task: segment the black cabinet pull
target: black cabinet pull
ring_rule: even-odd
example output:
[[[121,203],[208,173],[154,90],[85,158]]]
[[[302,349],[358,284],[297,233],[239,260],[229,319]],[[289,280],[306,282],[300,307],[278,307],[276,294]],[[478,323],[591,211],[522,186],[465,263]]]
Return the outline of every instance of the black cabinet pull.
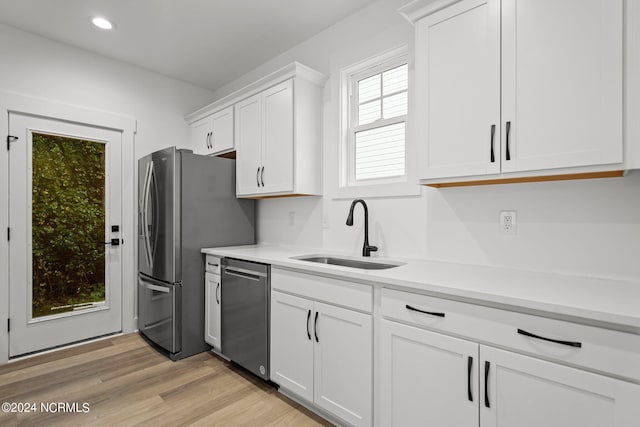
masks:
[[[260,167],[258,167],[256,173],[256,182],[258,187],[260,187],[259,176],[260,171]]]
[[[320,342],[319,341],[317,333],[317,328],[318,318],[319,312],[316,312],[315,316],[314,325],[314,333],[316,342]]]
[[[433,316],[442,317],[444,318],[445,317],[445,313],[437,312],[431,312],[418,309],[411,306],[407,304],[406,307],[406,309],[426,314]]]
[[[472,373],[473,357],[469,356],[468,357],[468,400],[472,402],[473,402],[472,388],[471,377]]]
[[[507,161],[511,160],[510,151],[510,134],[511,122],[507,120],[506,125],[506,159]]]
[[[218,282],[216,289],[216,301],[219,306],[220,303],[220,299],[219,301],[218,293],[220,286],[220,282]]]
[[[491,130],[490,155],[490,159],[491,163],[495,162],[494,145],[495,133],[496,125],[494,124],[492,125],[491,126]]]
[[[490,403],[488,393],[488,382],[490,366],[490,362],[489,361],[485,361],[485,376],[484,374],[485,389],[484,391],[485,395],[484,404],[486,408],[490,408]]]
[[[309,327],[309,323],[311,316],[311,310],[308,310],[307,321],[307,335],[309,340],[311,340],[311,335]]]
[[[263,178],[264,176],[264,169],[265,169],[263,165],[262,167],[260,176],[260,180],[263,188],[265,186]]]
[[[572,347],[581,348],[583,343],[579,342],[557,340],[536,335],[526,331],[518,328],[517,333],[525,336],[546,341],[555,343]]]

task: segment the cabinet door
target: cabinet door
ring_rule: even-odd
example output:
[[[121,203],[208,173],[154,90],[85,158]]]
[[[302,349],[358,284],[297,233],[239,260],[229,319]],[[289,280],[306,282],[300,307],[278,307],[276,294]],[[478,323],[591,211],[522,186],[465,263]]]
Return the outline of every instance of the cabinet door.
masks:
[[[201,154],[205,155],[211,152],[210,146],[211,130],[211,116],[199,120],[191,124],[191,146],[195,154]]]
[[[212,153],[217,153],[234,150],[234,124],[233,115],[234,111],[233,106],[231,106],[212,115],[211,120],[212,124],[211,145],[210,144]]]
[[[221,300],[220,283],[220,276],[209,273],[205,273],[205,341],[211,345],[217,350],[220,351],[221,345],[221,309],[220,304]]]
[[[622,162],[623,52],[623,0],[503,0],[502,55],[503,101],[502,171],[506,172],[616,163]],[[510,131],[506,132],[506,123],[510,123]]]
[[[294,133],[293,114],[293,83],[291,79],[264,91],[263,110],[264,132],[262,158],[262,164],[264,168],[261,172],[260,180],[263,192],[293,191],[293,170],[294,166],[293,151],[293,137]]]
[[[272,290],[271,297],[271,380],[282,387],[311,402],[313,401],[313,317],[313,302],[306,299],[285,294]]]
[[[464,0],[417,22],[416,28],[416,71],[417,115],[416,125],[420,135],[418,139],[423,144],[421,152],[421,179],[490,174],[500,173],[500,0]]]
[[[381,425],[402,427],[417,426],[449,426],[453,427],[478,426],[478,403],[480,398],[478,390],[478,344],[386,320],[381,320],[381,353],[380,363],[381,379],[380,383],[381,397]]]
[[[262,107],[262,95],[259,94],[236,104],[235,109],[236,122],[235,126],[236,146],[236,175],[237,195],[243,195],[254,194],[260,192],[259,183],[259,175],[262,164],[261,158],[262,154],[262,115],[261,111]]]
[[[314,329],[314,401],[318,406],[355,426],[369,426],[372,422],[372,316],[329,305],[315,302]]]
[[[484,389],[480,408],[481,426],[558,427],[574,426],[587,427],[628,427],[637,426],[640,418],[640,386],[557,364],[485,346],[480,346],[481,364],[481,388]],[[485,368],[488,367],[488,389],[485,388]],[[485,402],[484,390],[487,390]]]

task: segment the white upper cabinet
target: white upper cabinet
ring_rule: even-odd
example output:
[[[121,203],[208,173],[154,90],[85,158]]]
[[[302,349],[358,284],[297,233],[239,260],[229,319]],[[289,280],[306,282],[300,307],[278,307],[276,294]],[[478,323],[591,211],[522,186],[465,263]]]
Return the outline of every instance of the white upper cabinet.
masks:
[[[190,128],[191,132],[191,146],[195,154],[204,154],[209,151],[211,132],[211,117],[205,117],[191,124]]]
[[[317,75],[313,74],[315,80],[311,80],[303,73],[296,72],[291,78],[280,82],[251,97],[236,104],[236,149],[237,197],[255,198],[300,195],[321,195],[321,169],[322,145],[321,136],[322,114],[322,91]]]
[[[234,150],[234,111],[232,106],[231,106],[199,120],[191,124],[191,142],[194,153],[203,155],[227,153]]]
[[[231,106],[212,115],[212,125],[211,146],[212,153],[222,153],[234,150],[234,111]]]
[[[293,80],[288,80],[264,92],[263,97],[264,127],[263,138],[261,182],[263,191],[272,193],[292,191],[294,182],[293,174],[294,170],[293,158],[294,154],[294,119]]]
[[[293,162],[294,148],[294,115],[293,80],[287,80],[253,97],[241,102],[236,105],[238,119],[236,125],[238,138],[237,161],[237,168],[238,196],[261,194],[290,193],[294,188],[294,166]]]
[[[625,169],[623,131],[623,0],[460,0],[462,1],[414,2],[400,10],[415,25],[415,109],[411,116],[415,126],[413,134],[420,147],[421,178],[425,184],[465,180],[528,177]]]
[[[416,120],[420,127],[418,141],[429,141],[421,147],[422,178],[496,174],[500,173],[500,0],[465,0],[421,20],[415,25],[419,42],[416,46],[416,67],[421,77],[428,72],[428,79],[416,78],[416,108],[426,113]]]
[[[507,172],[619,163],[623,162],[623,50],[623,0],[502,0],[502,74],[503,156],[502,171]],[[506,126],[510,126],[510,133],[506,134]]]
[[[236,104],[235,108],[237,120],[236,121],[236,140],[239,146],[240,156],[236,155],[236,176],[237,194],[250,194],[256,191],[260,186],[260,172],[262,161],[262,109],[263,101],[261,93]]]
[[[237,197],[256,198],[287,196],[322,195],[322,120],[324,75],[303,65],[294,62],[187,116],[186,121],[191,124],[193,152],[204,154],[223,154],[236,158]]]

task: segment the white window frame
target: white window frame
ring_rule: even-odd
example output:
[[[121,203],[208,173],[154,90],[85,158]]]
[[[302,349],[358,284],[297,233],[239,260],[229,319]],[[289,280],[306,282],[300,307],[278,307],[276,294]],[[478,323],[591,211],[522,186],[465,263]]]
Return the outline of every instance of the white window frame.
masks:
[[[383,62],[379,63],[360,72],[351,75],[349,79],[349,106],[348,147],[347,176],[346,185],[350,186],[361,185],[371,185],[395,182],[403,182],[407,173],[406,148],[406,124],[408,114],[398,116],[386,119],[379,119],[372,122],[360,125],[355,123],[359,115],[359,101],[358,82],[360,81],[406,64],[408,64],[408,55],[404,54]],[[355,163],[356,159],[355,146],[356,134],[360,132],[380,128],[398,123],[405,123],[405,166],[403,175],[367,179],[358,181],[355,176]],[[380,99],[381,105],[384,98],[381,87]],[[405,91],[399,91],[386,96],[394,95]]]
[[[334,190],[333,198],[408,196],[420,195],[421,190],[415,175],[415,170],[412,152],[409,121],[410,113],[412,81],[412,65],[410,60],[408,46],[404,44],[374,56],[342,69],[340,73],[340,139],[338,188]],[[355,181],[355,132],[371,129],[401,122],[405,122],[405,174],[401,176],[377,178]],[[408,96],[408,115],[399,116],[389,119],[383,119],[363,125],[352,126],[352,121],[356,119],[358,110],[355,95],[357,96],[357,81],[394,68],[403,64],[408,64],[409,71]]]

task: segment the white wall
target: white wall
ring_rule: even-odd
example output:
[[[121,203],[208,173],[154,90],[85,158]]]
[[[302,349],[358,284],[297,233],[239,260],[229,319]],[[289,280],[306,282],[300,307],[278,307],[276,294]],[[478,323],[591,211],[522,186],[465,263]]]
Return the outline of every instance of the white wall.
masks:
[[[123,152],[138,158],[157,149],[173,145],[184,147],[189,145],[189,129],[183,118],[188,113],[207,103],[212,97],[212,92],[138,68],[18,30],[4,25],[0,25],[0,92],[16,93],[31,98],[38,98],[58,104],[69,105],[131,118],[137,122],[137,133],[135,137],[135,151],[131,145],[123,147]],[[127,256],[124,267],[125,275],[123,282],[123,304],[125,309],[123,329],[127,330],[134,328],[135,271],[134,256]],[[131,196],[123,213],[123,230],[128,230],[129,237],[123,235],[125,242],[135,242],[135,208],[134,189],[136,185],[136,174],[125,175],[124,191]],[[0,241],[0,319],[8,318],[8,272],[6,238]],[[7,200],[7,173],[8,157],[4,149],[0,154],[0,200]],[[6,329],[0,329],[0,364],[7,360],[7,336]],[[8,208],[0,201],[0,229],[5,230],[7,226]],[[6,115],[0,128],[6,131]],[[7,99],[0,99],[1,105]]]
[[[503,185],[442,189],[424,188],[420,197],[368,198],[370,217],[370,242],[380,247],[380,254],[392,257],[411,257],[577,274],[640,280],[640,171],[623,178],[559,182]],[[325,90],[324,149],[324,187],[331,185],[331,176],[337,174],[335,153],[338,142],[338,73],[341,68],[402,43],[412,44],[412,27],[395,12],[406,0],[380,0],[217,91],[214,97],[220,97],[295,59],[330,75]],[[263,243],[296,244],[359,254],[362,246],[362,215],[358,206],[353,228],[345,226],[350,200],[334,200],[327,197],[307,197],[260,200],[258,206],[258,240]],[[498,231],[499,210],[517,210],[518,234],[509,238]],[[290,225],[288,212],[296,212],[296,224]],[[328,228],[323,228],[323,215],[327,215]]]
[[[185,147],[189,144],[189,129],[182,117],[212,100],[212,92],[204,89],[76,48],[58,43],[0,24],[0,56],[2,63],[0,70],[0,89],[132,117],[138,121],[138,130],[136,138],[136,157],[138,158],[159,148],[175,145]]]

